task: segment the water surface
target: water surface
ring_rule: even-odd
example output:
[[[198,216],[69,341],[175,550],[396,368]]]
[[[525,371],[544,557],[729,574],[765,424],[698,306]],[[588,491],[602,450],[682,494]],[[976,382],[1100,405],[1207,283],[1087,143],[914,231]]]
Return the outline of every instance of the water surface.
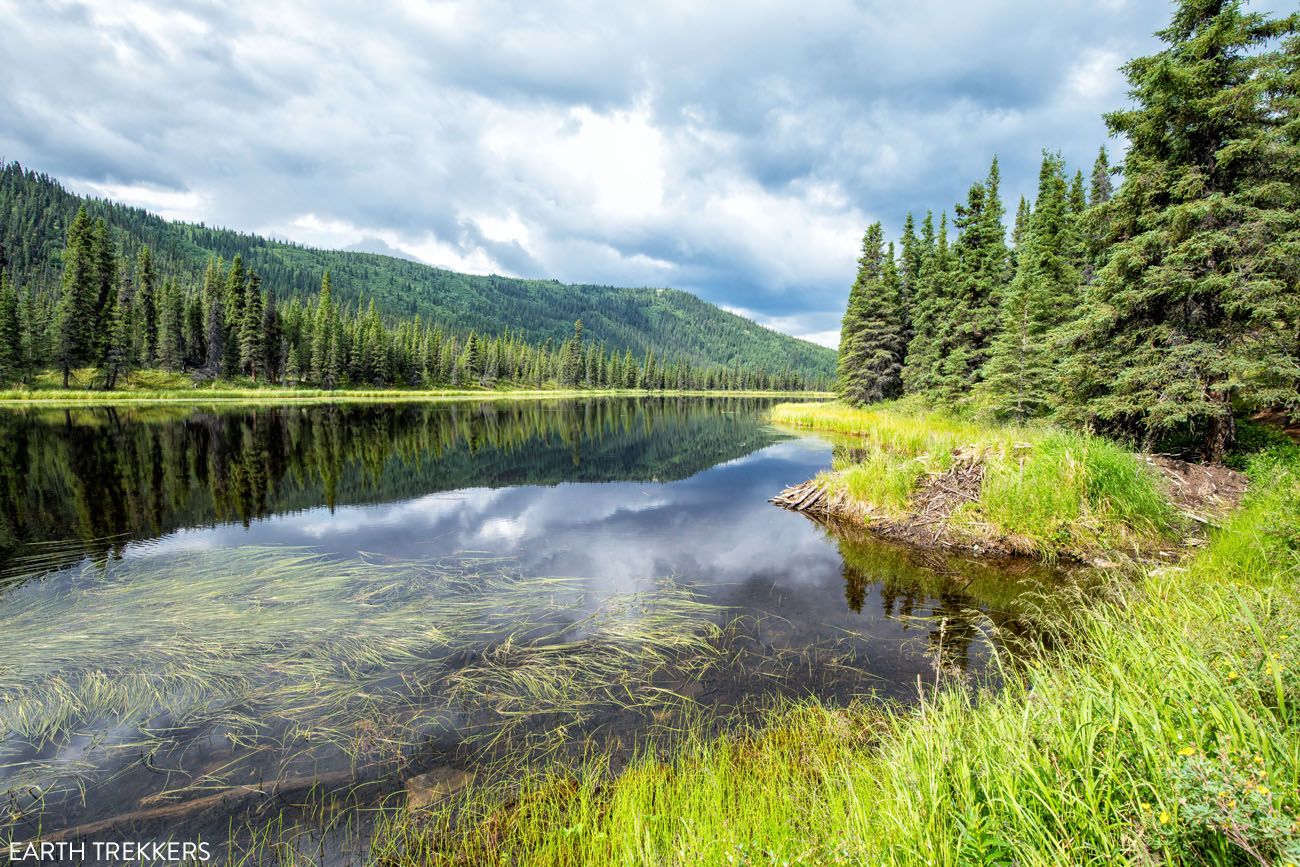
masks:
[[[621,760],[691,718],[722,728],[756,716],[779,697],[909,701],[940,676],[981,678],[1003,635],[1020,631],[1022,610],[1052,579],[1037,572],[916,554],[857,535],[833,531],[767,503],[769,497],[831,465],[830,443],[768,426],[765,400],[694,398],[241,408],[37,409],[0,412],[0,690],[5,728],[0,746],[0,791],[12,807],[6,833],[20,839],[125,819],[113,832],[227,835],[232,822],[276,815],[313,781],[350,791],[363,807],[399,801],[406,778],[439,767],[499,774],[600,750]]]

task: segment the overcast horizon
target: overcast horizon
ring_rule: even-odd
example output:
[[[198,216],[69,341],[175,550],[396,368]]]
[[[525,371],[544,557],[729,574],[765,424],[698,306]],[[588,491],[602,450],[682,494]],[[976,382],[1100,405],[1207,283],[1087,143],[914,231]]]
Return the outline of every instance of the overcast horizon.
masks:
[[[1153,50],[1172,7],[1167,2],[1068,2],[1047,10],[1029,2],[917,3],[904,10],[882,3],[658,5],[653,11],[590,4],[415,3],[381,14],[343,4],[83,3],[37,4],[0,0],[5,19],[0,155],[57,177],[76,191],[115,199],[175,218],[267,235],[317,247],[388,250],[448,269],[585,283],[678,287],[783,332],[834,346],[863,230],[877,219],[895,239],[906,211],[950,210],[998,154],[1007,209],[1033,190],[1042,149],[1061,150],[1072,170],[1089,168],[1099,146],[1108,142],[1101,113],[1126,104],[1122,63]]]

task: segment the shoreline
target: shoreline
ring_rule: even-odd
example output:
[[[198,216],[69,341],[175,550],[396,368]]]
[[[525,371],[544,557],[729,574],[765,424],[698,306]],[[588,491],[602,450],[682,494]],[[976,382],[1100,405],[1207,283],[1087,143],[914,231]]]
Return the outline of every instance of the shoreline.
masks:
[[[713,390],[571,389],[468,390],[464,389],[294,389],[229,387],[208,389],[168,389],[145,391],[83,391],[41,390],[26,392],[0,392],[0,409],[11,408],[159,404],[245,404],[414,403],[628,397],[753,397],[830,399],[834,394],[826,392],[736,390],[732,391]]]

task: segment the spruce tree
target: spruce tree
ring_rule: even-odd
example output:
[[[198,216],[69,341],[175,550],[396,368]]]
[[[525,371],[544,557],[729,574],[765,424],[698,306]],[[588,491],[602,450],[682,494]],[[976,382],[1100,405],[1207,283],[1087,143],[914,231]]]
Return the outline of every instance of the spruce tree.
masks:
[[[941,358],[937,387],[944,396],[954,398],[966,394],[982,377],[982,370],[999,327],[998,299],[1009,278],[1010,259],[1003,223],[1004,210],[1000,198],[1000,173],[996,156],[986,180],[971,186],[966,204],[957,206],[956,225],[960,233],[955,246],[956,261],[946,304],[941,309],[939,328]]]
[[[17,292],[13,288],[3,270],[0,270],[0,383],[8,383],[21,380],[25,372],[25,363],[22,331]]]
[[[1297,406],[1300,400],[1300,361],[1297,357],[1300,257],[1300,143],[1296,130],[1300,91],[1300,14],[1277,19],[1243,11],[1241,3],[1181,0],[1169,27],[1158,34],[1166,48],[1125,66],[1135,107],[1106,115],[1111,132],[1128,138],[1122,186],[1100,209],[1109,248],[1105,264],[1089,290],[1087,312],[1070,332],[1070,415],[1108,430],[1133,433],[1150,445],[1163,434],[1189,428],[1199,434],[1206,457],[1219,460],[1235,439],[1234,412],[1262,406]]]
[[[1075,306],[1078,276],[1070,257],[1073,228],[1070,199],[1059,155],[1045,153],[1040,169],[1038,192],[1018,253],[1016,275],[1003,294],[1000,305],[1001,327],[979,388],[981,394],[999,414],[1019,420],[1044,414],[1053,406],[1056,390],[1055,365],[1057,354],[1052,343],[1053,332],[1065,321]]]
[[[242,354],[241,347],[244,318],[244,308],[247,292],[248,274],[242,262],[242,257],[237,254],[233,260],[226,278],[223,303],[223,323],[224,321],[222,368],[226,376],[235,376],[242,368]]]
[[[158,290],[151,252],[148,245],[143,245],[137,256],[135,274],[135,299],[136,321],[140,332],[137,338],[140,362],[146,366],[153,364],[158,356]]]
[[[185,360],[184,337],[184,300],[175,282],[170,280],[164,283],[158,298],[158,334],[155,360],[157,364],[164,370],[175,372],[181,370]]]
[[[324,384],[329,364],[329,347],[334,314],[333,310],[331,276],[327,270],[323,276],[313,324],[310,357],[310,375],[315,384]]]
[[[254,272],[249,272],[246,284],[244,301],[242,305],[242,320],[239,327],[239,369],[256,383],[259,372],[265,373],[267,346],[263,329],[263,315],[260,277]]]
[[[94,263],[95,298],[94,302],[91,361],[103,365],[109,347],[119,288],[118,273],[118,256],[107,222],[101,218],[96,220],[91,233],[92,258]]]
[[[1110,167],[1106,148],[1101,146],[1092,169],[1089,203],[1093,207],[1104,204],[1110,200],[1113,190]]]
[[[55,316],[54,359],[62,374],[63,387],[67,389],[71,370],[86,363],[94,347],[94,327],[97,301],[96,266],[93,255],[93,226],[84,206],[78,211],[69,227],[63,258],[63,270],[60,295]]]
[[[274,294],[268,290],[262,312],[260,324],[263,356],[260,365],[268,382],[278,382],[285,361],[284,338]]]
[[[899,297],[899,279],[892,243],[887,254],[882,250],[883,234],[881,223],[871,224],[864,236],[858,274],[850,293],[847,310],[843,320],[838,365],[838,391],[845,400],[855,404],[870,403],[897,396],[901,391],[901,377],[904,345],[904,328]]]
[[[953,266],[951,249],[948,243],[947,216],[942,214],[937,236],[934,228],[932,214],[928,213],[923,222],[920,240],[921,254],[917,281],[912,296],[912,309],[911,318],[913,335],[908,346],[903,374],[903,384],[909,393],[928,392],[938,388],[943,351],[941,330],[950,304],[949,291],[950,277]]]
[[[120,280],[113,307],[105,344],[104,363],[105,390],[113,390],[119,379],[135,367],[137,362],[138,330],[135,320],[133,279],[128,274]]]
[[[205,275],[202,295],[204,320],[202,329],[203,365],[207,373],[214,377],[219,377],[223,372],[223,366],[226,354],[225,349],[226,328],[222,282],[219,269],[215,260],[210,259]]]

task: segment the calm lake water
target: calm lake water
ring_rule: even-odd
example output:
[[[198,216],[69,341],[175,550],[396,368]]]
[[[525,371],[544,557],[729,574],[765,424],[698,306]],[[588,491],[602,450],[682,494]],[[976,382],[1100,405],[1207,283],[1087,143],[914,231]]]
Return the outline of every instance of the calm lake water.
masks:
[[[401,799],[409,778],[426,772],[475,771],[483,781],[597,749],[620,763],[639,748],[669,740],[685,718],[715,730],[752,720],[779,698],[911,700],[940,673],[977,679],[1005,635],[1020,633],[1020,614],[1054,579],[1034,571],[917,554],[861,536],[850,538],[767,503],[770,496],[831,466],[834,445],[823,438],[772,428],[764,415],[771,401],[717,398],[231,408],[41,409],[0,411],[0,784],[7,808],[0,836],[22,840],[59,831],[109,838],[203,835],[224,844],[232,828],[281,815],[311,824],[304,794],[315,781],[365,810]]]

